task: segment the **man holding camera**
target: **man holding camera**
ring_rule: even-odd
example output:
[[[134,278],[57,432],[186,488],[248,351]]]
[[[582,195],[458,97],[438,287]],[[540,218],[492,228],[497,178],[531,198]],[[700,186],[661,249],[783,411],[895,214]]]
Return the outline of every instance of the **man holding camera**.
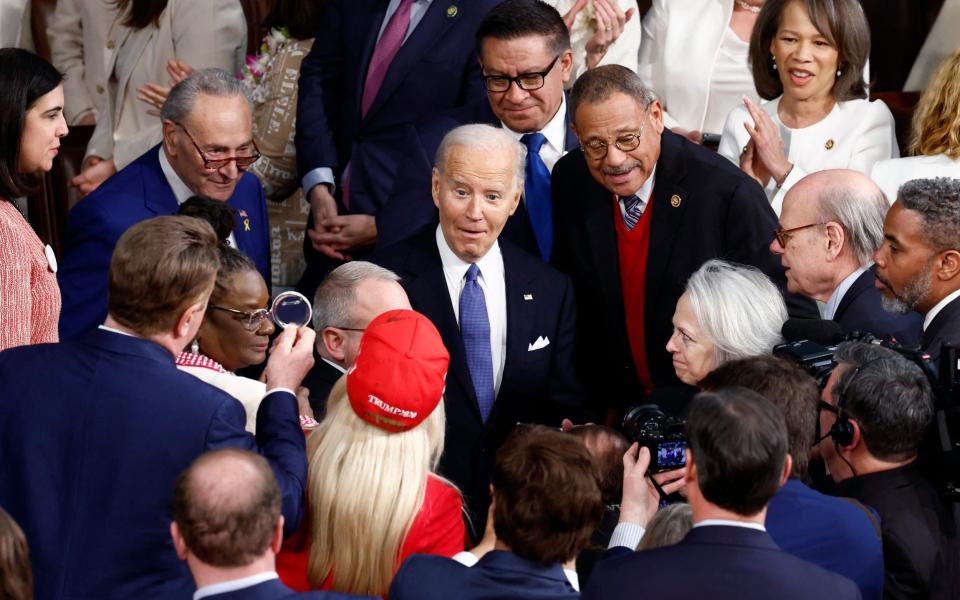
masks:
[[[820,451],[841,495],[854,498],[876,509],[881,519],[885,574],[884,593],[886,598],[955,598],[960,591],[960,553],[956,528],[960,520],[956,505],[948,504],[939,498],[935,489],[923,476],[917,464],[918,448],[934,413],[931,388],[921,369],[893,350],[875,345],[848,342],[837,346],[834,357],[838,365],[827,382],[820,405]]]

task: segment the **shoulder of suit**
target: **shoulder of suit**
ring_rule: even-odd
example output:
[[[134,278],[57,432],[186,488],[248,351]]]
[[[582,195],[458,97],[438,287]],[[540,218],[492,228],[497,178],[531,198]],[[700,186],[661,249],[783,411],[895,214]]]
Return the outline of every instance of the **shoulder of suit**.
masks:
[[[537,256],[526,251],[507,240],[501,238],[499,242],[501,250],[505,257],[504,266],[505,270],[511,267],[521,269],[525,274],[552,280],[555,284],[566,284],[567,276],[557,269]]]

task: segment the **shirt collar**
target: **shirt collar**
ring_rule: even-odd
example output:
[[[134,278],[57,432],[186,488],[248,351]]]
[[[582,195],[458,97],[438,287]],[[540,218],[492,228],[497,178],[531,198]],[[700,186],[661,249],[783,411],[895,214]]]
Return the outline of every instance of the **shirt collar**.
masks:
[[[764,526],[758,523],[739,521],[724,519],[705,519],[693,525],[694,528],[710,526],[731,526],[757,530],[765,532],[766,530]]]
[[[829,320],[833,320],[839,304],[849,289],[853,284],[871,265],[863,266],[851,273],[841,281],[825,304],[821,308],[821,318]]]
[[[247,588],[274,579],[278,579],[278,575],[274,570],[262,573],[243,578],[205,586],[196,590],[193,596],[193,600],[200,600],[206,597]]]
[[[103,324],[101,324],[97,327],[102,330],[130,337],[138,337],[133,334],[109,327]]]
[[[456,276],[456,280],[462,280],[471,264],[463,261],[449,248],[440,226],[438,226],[436,232],[436,240],[444,272],[451,273]],[[503,269],[502,258],[498,241],[495,241],[486,254],[475,263],[479,268],[481,277],[488,282],[491,277],[498,276],[502,277]]]
[[[643,207],[650,201],[655,182],[656,163],[651,171],[650,175],[637,191],[634,193],[640,200]],[[620,196],[622,197],[617,198],[621,200],[625,197]]]
[[[960,296],[960,289],[953,292],[944,298],[939,302],[929,311],[925,314],[923,325],[924,332],[940,311],[948,304]]]
[[[159,150],[159,160],[161,168],[167,182],[170,186],[173,192],[178,204],[181,204],[191,197],[195,195],[174,170],[165,153],[162,144]]]
[[[562,98],[561,103],[556,113],[543,129],[538,131],[544,135],[546,141],[557,154],[562,155],[565,151],[565,137],[567,128],[566,111],[566,101],[565,94]],[[513,138],[519,141],[524,134],[516,132],[509,128],[506,124],[501,121],[502,128]]]
[[[347,373],[346,369],[342,366],[325,357],[320,356],[321,360],[338,370],[341,373]]]

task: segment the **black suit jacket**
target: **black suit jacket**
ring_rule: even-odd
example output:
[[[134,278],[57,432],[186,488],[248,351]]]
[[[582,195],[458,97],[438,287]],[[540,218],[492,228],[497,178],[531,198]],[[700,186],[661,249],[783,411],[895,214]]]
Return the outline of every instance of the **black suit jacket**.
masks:
[[[779,260],[767,250],[778,221],[759,185],[727,160],[664,129],[654,188],[653,209],[645,285],[644,323],[647,364],[656,389],[680,386],[665,346],[672,332],[672,314],[690,275],[708,259],[722,258],[759,267],[785,291],[785,276]],[[589,375],[596,397],[610,406],[620,407],[637,403],[643,395],[628,341],[614,220],[616,207],[612,194],[593,179],[581,150],[574,150],[561,159],[553,170],[552,182],[555,228],[554,263],[573,278],[578,301],[578,344],[590,350],[579,354],[585,379]],[[816,308],[811,301],[788,294],[788,306],[794,316],[816,316]]]
[[[572,285],[567,277],[506,241],[500,240],[506,289],[507,333],[505,364],[500,388],[486,424],[482,421],[459,329],[445,279],[433,226],[409,239],[374,254],[374,261],[400,275],[413,308],[430,318],[439,331],[451,357],[445,394],[447,432],[440,472],[460,487],[474,522],[481,534],[489,502],[488,487],[495,452],[518,422],[559,426],[562,418],[569,417],[576,421],[585,417],[580,406],[580,391],[574,367],[575,308]],[[530,346],[541,336],[549,338],[549,346],[530,352]]]
[[[444,136],[456,127],[467,124],[479,123],[501,128],[501,123],[490,107],[489,101],[484,97],[483,101],[449,111],[442,115],[428,117],[409,127],[407,132],[403,166],[398,173],[389,201],[376,216],[378,245],[386,246],[411,236],[427,226],[438,224],[438,214],[431,195],[431,179],[435,156]],[[531,254],[539,255],[539,250],[525,206],[525,202],[521,202],[516,212],[509,218],[501,236]],[[577,138],[568,127],[565,137],[565,150],[569,151],[580,147]],[[568,102],[566,119],[569,127],[572,118]]]
[[[941,347],[945,344],[960,345],[960,297],[945,305],[934,318],[929,325],[923,332],[921,339],[921,348],[930,355],[934,361],[938,361],[941,351]]]
[[[894,337],[900,345],[913,348],[919,344],[923,318],[917,312],[911,312],[905,315],[894,315],[884,310],[881,304],[882,294],[874,285],[876,278],[872,267],[860,275],[842,297],[833,318],[840,326],[844,333],[851,333],[855,331],[868,332],[880,337]]]
[[[301,385],[309,389],[309,403],[317,421],[321,421],[325,415],[325,409],[330,390],[343,374],[343,373],[323,360],[315,349],[314,354],[314,365],[305,377]]]

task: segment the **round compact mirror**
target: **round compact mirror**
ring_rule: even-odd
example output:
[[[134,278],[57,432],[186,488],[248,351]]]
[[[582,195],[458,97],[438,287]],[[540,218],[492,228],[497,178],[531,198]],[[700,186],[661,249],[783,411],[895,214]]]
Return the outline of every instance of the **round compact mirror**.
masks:
[[[272,304],[271,311],[271,315],[276,324],[281,328],[283,328],[288,325],[294,325],[298,327],[306,326],[310,323],[312,315],[312,307],[308,299],[301,294],[295,291],[287,291],[276,296]]]

